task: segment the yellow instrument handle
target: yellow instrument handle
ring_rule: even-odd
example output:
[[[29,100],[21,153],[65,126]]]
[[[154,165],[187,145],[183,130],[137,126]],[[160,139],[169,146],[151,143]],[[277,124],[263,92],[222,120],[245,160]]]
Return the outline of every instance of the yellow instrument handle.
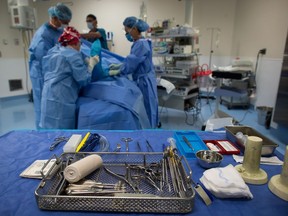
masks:
[[[88,132],[77,147],[76,152],[79,152],[80,150],[84,145],[91,133],[89,132]]]

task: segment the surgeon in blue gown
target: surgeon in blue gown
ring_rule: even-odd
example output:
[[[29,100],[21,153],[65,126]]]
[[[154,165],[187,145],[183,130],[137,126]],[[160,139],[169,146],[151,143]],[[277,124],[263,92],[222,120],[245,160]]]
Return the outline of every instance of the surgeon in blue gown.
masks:
[[[92,82],[83,88],[77,102],[78,114],[77,129],[84,129],[121,130],[134,130],[147,128],[151,128],[151,126],[147,116],[145,106],[144,108],[143,96],[140,90],[134,82],[130,80],[124,75],[109,75],[109,66],[120,64],[125,60],[125,58],[116,54],[101,48],[100,44],[95,42],[92,44],[88,41],[82,40],[81,52],[86,56],[99,56],[100,58],[99,63],[93,68],[92,75]]]
[[[43,64],[43,70],[45,70],[44,83],[42,94],[40,127],[47,129],[72,129],[76,128],[76,103],[78,96],[81,87],[86,86],[90,81],[91,77],[91,73],[88,72],[88,68],[80,51],[80,35],[78,31],[72,27],[66,27],[59,39],[60,46],[59,44],[49,50],[48,54],[44,57]],[[94,61],[95,65],[98,61]]]
[[[63,4],[59,3],[57,5],[48,9],[48,13],[50,18],[50,21],[42,25],[36,32],[31,42],[29,49],[30,54],[29,67],[31,83],[32,83],[33,94],[36,128],[40,128],[39,127],[41,108],[41,94],[42,94],[44,71],[42,71],[42,67],[43,57],[47,54],[48,50],[52,48],[57,42],[58,44],[58,39],[63,32],[63,30],[69,23],[72,17],[72,13],[70,9]]]
[[[128,74],[132,74],[133,79],[141,91],[143,95],[144,99],[144,103],[149,120],[152,128],[156,128],[158,124],[158,105],[157,88],[156,77],[152,60],[152,42],[149,40],[142,37],[141,32],[146,32],[149,28],[148,24],[142,20],[135,17],[128,17],[124,20],[123,24],[125,28],[126,35],[127,41],[133,42],[130,53],[126,58],[122,64],[115,65],[111,65],[109,73],[110,75],[114,75],[119,73],[127,75]]]

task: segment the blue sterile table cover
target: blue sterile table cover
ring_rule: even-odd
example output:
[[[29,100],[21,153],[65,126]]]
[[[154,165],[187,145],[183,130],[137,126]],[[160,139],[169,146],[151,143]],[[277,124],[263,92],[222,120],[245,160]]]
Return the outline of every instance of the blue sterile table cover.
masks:
[[[74,130],[68,131],[58,130],[44,131],[23,130],[19,131],[12,131],[0,136],[0,144],[1,148],[0,155],[0,174],[1,178],[0,185],[0,215],[6,216],[15,215],[28,216],[55,215],[126,215],[126,213],[93,212],[53,211],[48,211],[40,210],[37,205],[34,192],[41,180],[35,179],[21,178],[19,175],[22,171],[36,160],[48,159],[54,154],[60,156],[63,151],[63,143],[58,146],[51,152],[49,148],[55,138],[62,136],[70,137],[73,134],[80,134],[85,135],[88,131],[84,130]],[[271,193],[267,184],[261,185],[248,185],[254,197],[252,200],[240,199],[220,199],[213,197],[213,202],[210,206],[206,206],[196,194],[193,211],[186,215],[201,215],[205,216],[210,215],[216,216],[237,215],[265,215],[269,216],[274,215],[288,215],[288,203]],[[130,137],[134,139],[129,145],[129,151],[138,151],[137,142],[139,140],[142,151],[147,151],[146,140],[153,146],[154,151],[162,152],[163,144],[168,145],[167,140],[168,137],[173,137],[175,131],[155,130],[119,131],[107,131],[89,131],[91,132],[100,134],[106,137],[110,144],[110,151],[114,151],[117,143],[125,144],[121,141],[121,137]],[[193,172],[193,178],[197,183],[205,170],[198,165],[196,159],[187,159]],[[219,140],[227,138],[225,133],[215,133],[211,132],[193,131],[202,139],[210,139]],[[267,173],[269,179],[273,176],[281,173],[282,166],[260,165]],[[236,165],[236,163],[230,155],[225,155],[223,160],[220,166],[223,167],[229,164]],[[129,213],[128,215],[152,215],[152,214]],[[279,155],[277,151],[275,153],[282,160],[284,155]]]

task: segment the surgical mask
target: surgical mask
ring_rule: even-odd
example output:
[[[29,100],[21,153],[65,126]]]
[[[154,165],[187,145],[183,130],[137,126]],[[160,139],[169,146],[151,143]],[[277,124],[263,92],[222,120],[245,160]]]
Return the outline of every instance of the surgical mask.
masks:
[[[87,26],[91,31],[94,27],[92,22],[87,22]]]
[[[64,29],[65,28],[69,26],[66,24],[61,24],[61,26],[57,29],[63,31]]]
[[[125,35],[127,40],[130,42],[133,42],[134,40],[131,35],[132,34],[126,33]]]

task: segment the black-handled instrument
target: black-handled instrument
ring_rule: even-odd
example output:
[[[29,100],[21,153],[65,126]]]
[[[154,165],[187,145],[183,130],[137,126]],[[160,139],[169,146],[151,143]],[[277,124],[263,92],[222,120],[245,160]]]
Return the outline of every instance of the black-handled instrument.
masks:
[[[182,136],[182,138],[187,145],[192,149],[193,152],[194,150],[194,149],[192,145],[185,136]]]

